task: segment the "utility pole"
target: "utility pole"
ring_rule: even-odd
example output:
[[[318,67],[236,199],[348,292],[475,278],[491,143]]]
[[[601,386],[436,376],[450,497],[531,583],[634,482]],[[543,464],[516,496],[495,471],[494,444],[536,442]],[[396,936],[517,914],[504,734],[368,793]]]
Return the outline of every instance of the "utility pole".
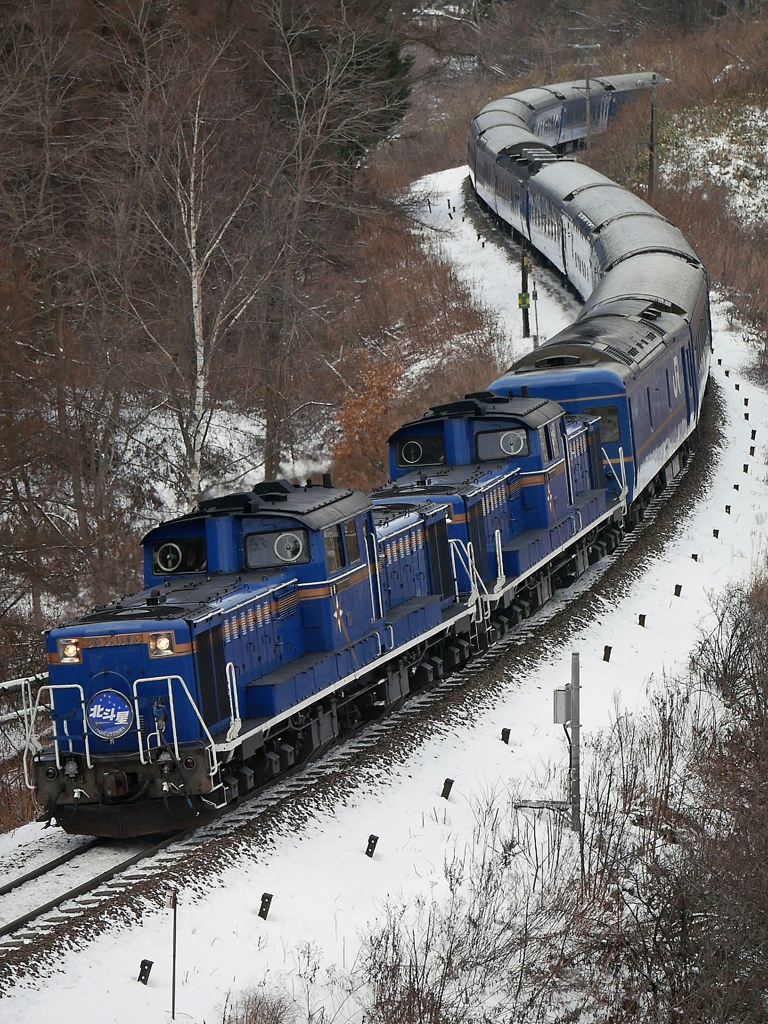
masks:
[[[591,106],[590,83],[590,71],[591,67],[595,66],[596,62],[591,59],[591,51],[600,49],[600,44],[592,43],[586,44],[573,44],[573,48],[581,51],[585,51],[585,54],[579,62],[585,71],[586,109],[586,141],[585,145],[588,152],[591,146]]]
[[[574,831],[580,832],[580,686],[580,671],[579,656],[578,652],[573,652],[571,663],[571,733],[570,737],[571,749],[570,772],[571,824]]]
[[[530,337],[530,319],[529,315],[530,299],[528,288],[528,277],[529,257],[524,251],[522,255],[521,280],[521,291],[518,297],[518,305],[522,312],[523,337],[526,338]]]
[[[173,888],[167,889],[166,907],[173,910],[173,929],[172,952],[172,993],[171,1016],[172,1020],[175,1020],[176,993],[176,963],[177,941],[177,890]]]

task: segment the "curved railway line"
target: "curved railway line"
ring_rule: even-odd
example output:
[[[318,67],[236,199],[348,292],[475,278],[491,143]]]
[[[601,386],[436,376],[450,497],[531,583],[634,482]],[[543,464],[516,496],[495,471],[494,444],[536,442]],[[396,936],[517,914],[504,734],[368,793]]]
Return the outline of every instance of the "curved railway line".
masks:
[[[682,516],[704,494],[716,460],[703,458],[703,452],[717,452],[723,437],[721,401],[711,386],[701,423],[703,443],[685,471],[654,499],[642,523],[611,553],[591,568],[567,590],[560,591],[530,618],[513,628],[499,643],[459,671],[427,688],[418,690],[385,718],[372,722],[323,757],[266,787],[214,822],[148,842],[88,843],[4,884],[0,890],[0,976],[3,988],[43,967],[57,950],[95,936],[112,922],[139,918],[148,905],[156,905],[169,885],[189,884],[191,878],[214,879],[241,849],[252,851],[267,847],[277,834],[300,829],[316,811],[345,802],[355,790],[371,784],[371,775],[403,762],[430,735],[445,731],[491,707],[502,689],[512,686],[514,677],[528,672],[574,631],[594,618],[636,578],[678,530]],[[58,893],[51,895],[51,876],[69,864],[81,866],[75,885],[63,881]],[[103,859],[104,850],[118,851],[118,859],[105,868]],[[93,865],[88,877],[82,879],[82,867],[89,859]]]

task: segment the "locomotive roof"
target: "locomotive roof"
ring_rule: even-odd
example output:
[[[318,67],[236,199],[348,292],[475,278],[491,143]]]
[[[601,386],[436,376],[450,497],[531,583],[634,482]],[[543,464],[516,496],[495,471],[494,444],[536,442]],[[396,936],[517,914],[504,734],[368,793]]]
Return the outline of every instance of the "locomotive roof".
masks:
[[[512,418],[531,429],[536,429],[563,414],[564,410],[561,405],[549,399],[514,396],[507,396],[488,391],[466,395],[464,400],[433,406],[418,419],[405,424],[392,435],[390,441],[402,430],[415,425],[453,418]]]
[[[311,530],[321,530],[366,510],[370,507],[370,498],[362,492],[323,485],[295,486],[285,479],[257,484],[251,492],[238,492],[200,501],[196,510],[161,525],[158,529],[171,523],[224,515],[272,516],[279,515],[300,519]],[[149,531],[148,537],[156,531]]]
[[[512,469],[506,468],[500,469],[489,461],[484,463],[455,464],[444,466],[420,466],[372,492],[374,499],[399,498],[412,507],[408,510],[418,510],[418,501],[428,496],[441,495],[471,494],[507,474],[519,472],[518,468]],[[384,514],[379,510],[383,507],[376,502],[373,507],[374,515],[380,521],[384,521]]]
[[[95,607],[91,612],[59,625],[68,627],[104,623],[119,626],[122,621],[141,620],[159,620],[179,618],[189,618],[211,609],[212,603],[219,599],[242,592],[257,594],[261,591],[267,591],[275,586],[275,579],[256,579],[256,572],[242,572],[208,576],[180,577],[169,580],[162,586],[155,585],[102,606]],[[277,576],[276,570],[272,575]]]

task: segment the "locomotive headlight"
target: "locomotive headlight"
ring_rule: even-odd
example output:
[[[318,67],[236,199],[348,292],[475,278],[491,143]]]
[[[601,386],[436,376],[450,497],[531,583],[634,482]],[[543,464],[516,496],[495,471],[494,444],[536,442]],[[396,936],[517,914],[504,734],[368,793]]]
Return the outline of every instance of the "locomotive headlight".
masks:
[[[175,640],[173,631],[153,633],[149,634],[149,649],[150,657],[161,657],[170,656],[175,654]]]
[[[81,652],[79,639],[59,639],[57,642],[59,658],[60,663],[65,664],[77,664],[81,662]]]

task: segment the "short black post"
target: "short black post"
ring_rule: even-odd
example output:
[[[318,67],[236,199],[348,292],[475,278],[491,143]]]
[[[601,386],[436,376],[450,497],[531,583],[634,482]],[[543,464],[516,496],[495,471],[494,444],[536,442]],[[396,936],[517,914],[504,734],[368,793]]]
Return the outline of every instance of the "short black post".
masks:
[[[717,365],[722,365],[722,360],[723,359],[719,358],[717,360]]]
[[[693,553],[691,557],[695,562],[698,562],[698,555],[697,553]]]
[[[749,403],[749,398],[744,398],[744,406],[747,407],[748,407]]]
[[[143,959],[140,965],[140,970],[137,981],[145,985],[147,985],[153,963],[151,960]]]
[[[730,376],[730,372],[729,370],[725,370],[724,372],[726,377],[728,377]]]
[[[604,646],[603,661],[605,662],[609,662],[611,657],[612,647],[608,645]]]
[[[726,505],[725,508],[725,513],[730,515],[731,513],[731,507],[730,505]]]
[[[748,473],[749,471],[749,465],[747,464],[743,464],[743,471],[744,473]]]
[[[503,728],[501,734],[501,738],[502,742],[508,745],[510,740],[511,730],[508,728]]]
[[[646,614],[642,613],[641,613],[638,618],[638,622],[641,627],[645,627],[646,621]]]
[[[746,412],[744,414],[744,419],[745,421],[749,421],[749,414],[750,413]]]
[[[719,538],[719,529],[715,528],[713,530],[713,536],[715,539]]]
[[[741,384],[737,383],[735,385],[735,390],[738,391],[740,390],[740,385]]]
[[[681,597],[682,585],[678,584],[676,584],[674,590],[675,597]]]
[[[445,779],[443,789],[441,794],[441,798],[448,800],[450,795],[454,780],[450,779]]]
[[[370,858],[373,858],[379,837],[375,835],[371,834],[368,839],[367,848],[366,846],[365,855]]]
[[[739,483],[732,486],[734,490],[739,491],[740,487]]]
[[[751,432],[751,440],[755,440],[756,438],[756,429],[753,429]]]
[[[751,457],[754,457],[755,453],[755,446],[750,446],[749,453]]]
[[[266,921],[268,915],[273,897],[273,895],[268,893],[263,893],[261,899],[261,904],[258,912],[258,916]]]

